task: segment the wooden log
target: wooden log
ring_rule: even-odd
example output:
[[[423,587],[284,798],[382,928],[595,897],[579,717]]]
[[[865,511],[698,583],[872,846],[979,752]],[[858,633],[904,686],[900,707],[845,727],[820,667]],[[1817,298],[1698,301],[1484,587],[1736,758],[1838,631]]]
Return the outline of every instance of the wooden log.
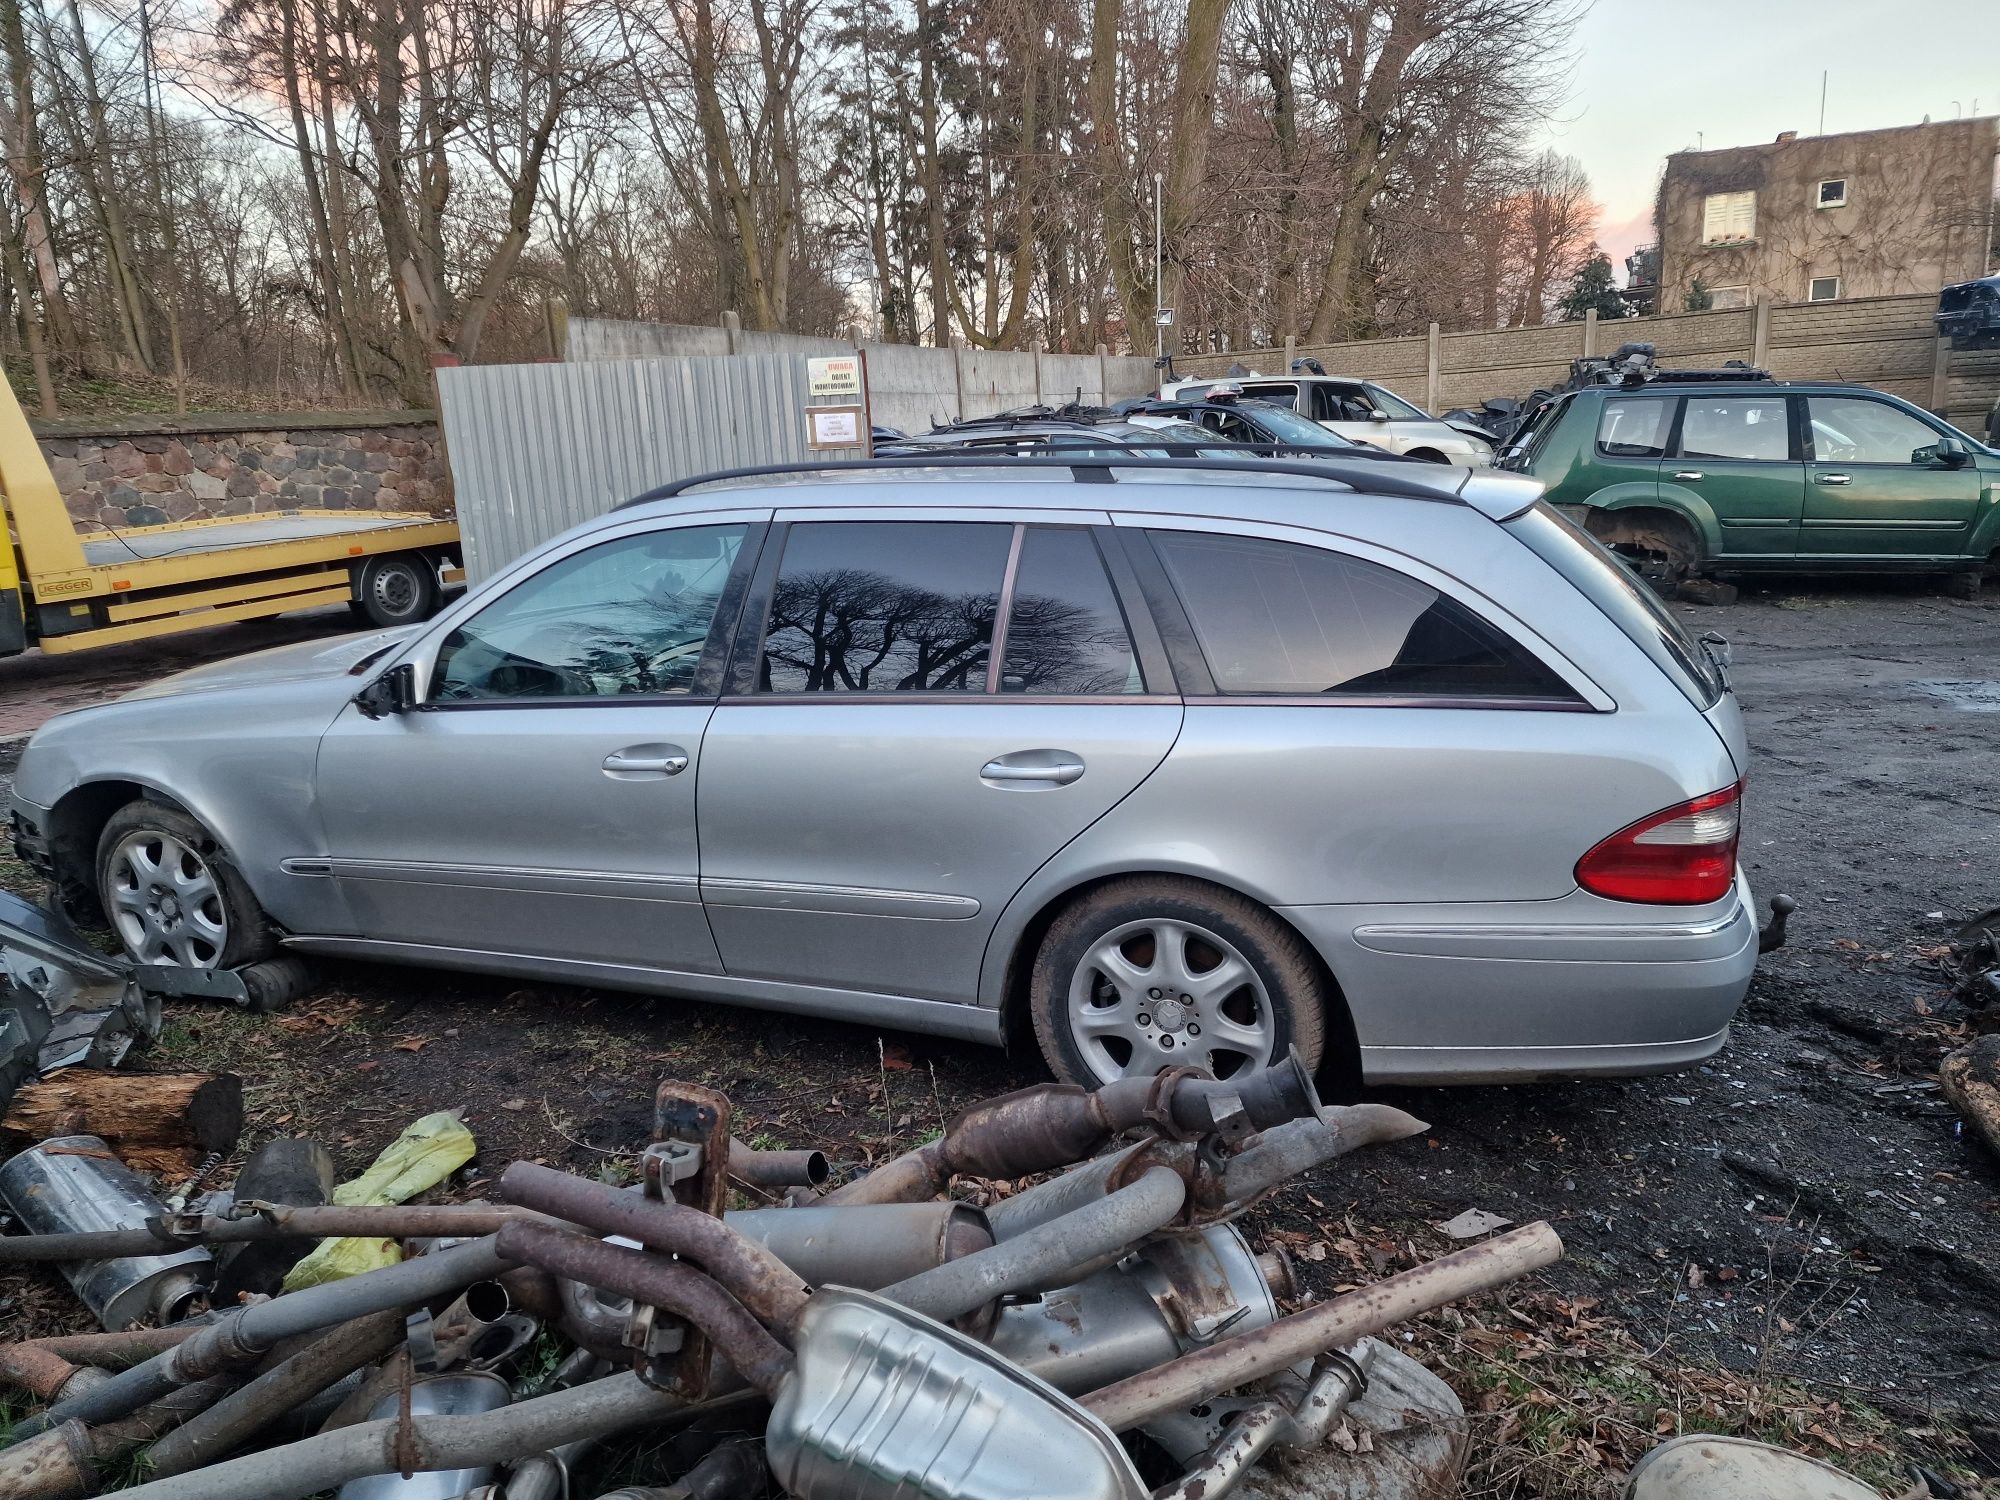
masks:
[[[1939,1066],[1939,1080],[1943,1091],[1996,1154],[2000,1156],[2000,1032],[1980,1037],[1968,1046],[1948,1055]]]
[[[227,1154],[236,1146],[243,1124],[242,1083],[235,1074],[187,1073],[154,1074],[71,1068],[17,1088],[0,1123],[0,1130],[32,1142],[68,1135],[96,1135],[135,1167],[195,1160],[210,1153]]]

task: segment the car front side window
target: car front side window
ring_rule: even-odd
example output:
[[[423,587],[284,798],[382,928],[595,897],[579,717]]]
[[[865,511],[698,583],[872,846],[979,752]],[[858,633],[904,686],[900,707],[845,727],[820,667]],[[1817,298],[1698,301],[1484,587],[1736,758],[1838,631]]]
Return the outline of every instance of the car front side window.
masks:
[[[1578,700],[1568,685],[1532,654],[1449,596],[1397,570],[1321,548],[1258,538],[1195,532],[1156,531],[1149,533],[1184,608],[1219,695],[1230,696],[1385,698]]]
[[[683,695],[690,692],[721,597],[748,528],[733,524],[676,528],[620,538],[563,558],[530,577],[453,629],[438,650],[431,699],[438,704]]]
[[[1854,397],[1812,396],[1808,400],[1813,459],[1823,462],[1911,464],[1915,450],[1936,444],[1939,434],[1907,412],[1883,402]]]

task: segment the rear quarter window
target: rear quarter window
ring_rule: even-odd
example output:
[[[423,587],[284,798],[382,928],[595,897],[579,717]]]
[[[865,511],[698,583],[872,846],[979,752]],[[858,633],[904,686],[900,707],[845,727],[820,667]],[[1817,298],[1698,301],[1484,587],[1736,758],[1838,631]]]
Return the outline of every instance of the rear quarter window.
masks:
[[[1699,707],[1705,710],[1718,702],[1726,686],[1714,662],[1651,590],[1621,560],[1544,500],[1504,525],[1507,529],[1589,599]]]

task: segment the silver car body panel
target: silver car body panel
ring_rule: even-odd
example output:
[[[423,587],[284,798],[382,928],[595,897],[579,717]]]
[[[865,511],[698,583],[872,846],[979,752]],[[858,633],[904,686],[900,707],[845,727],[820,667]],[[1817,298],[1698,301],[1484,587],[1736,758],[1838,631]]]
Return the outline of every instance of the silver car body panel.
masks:
[[[1037,919],[1080,886],[1130,872],[1178,873],[1221,883],[1269,906],[1312,944],[1347,998],[1370,1075],[1419,1081],[1678,1067],[1716,1049],[1747,984],[1757,944],[1747,885],[1711,908],[1650,907],[1600,899],[1576,889],[1572,866],[1589,845],[1653,811],[1738,780],[1747,755],[1733,697],[1703,713],[1597,608],[1495,523],[1533,503],[1532,484],[1439,468],[1436,504],[1280,474],[1121,470],[1115,487],[943,467],[734,484],[631,507],[553,540],[414,630],[262,653],[164,680],[123,701],[54,718],[25,752],[15,788],[24,815],[39,819],[72,787],[111,779],[178,802],[212,829],[295,947],[684,996],[995,1041]],[[365,719],[348,701],[379,669],[407,660],[425,686],[440,642],[460,620],[567,553],[663,525],[888,517],[1227,531],[1329,547],[1395,568],[1455,598],[1531,650],[1576,691],[1574,706],[1150,695],[1065,701],[936,696],[737,698],[462,708]],[[979,772],[996,755],[1061,750],[1087,767],[1070,785],[991,782]],[[604,755],[630,746],[677,747],[690,763],[680,776],[626,782],[603,774]]]

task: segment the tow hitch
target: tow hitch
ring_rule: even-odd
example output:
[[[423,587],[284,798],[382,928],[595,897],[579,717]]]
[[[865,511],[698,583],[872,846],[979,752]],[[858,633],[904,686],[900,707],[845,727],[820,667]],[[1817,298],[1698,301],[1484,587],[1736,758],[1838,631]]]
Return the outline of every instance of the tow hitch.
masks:
[[[1789,895],[1779,894],[1770,899],[1771,916],[1769,922],[1759,930],[1758,951],[1760,955],[1780,949],[1786,943],[1788,919],[1797,907],[1796,900]]]

